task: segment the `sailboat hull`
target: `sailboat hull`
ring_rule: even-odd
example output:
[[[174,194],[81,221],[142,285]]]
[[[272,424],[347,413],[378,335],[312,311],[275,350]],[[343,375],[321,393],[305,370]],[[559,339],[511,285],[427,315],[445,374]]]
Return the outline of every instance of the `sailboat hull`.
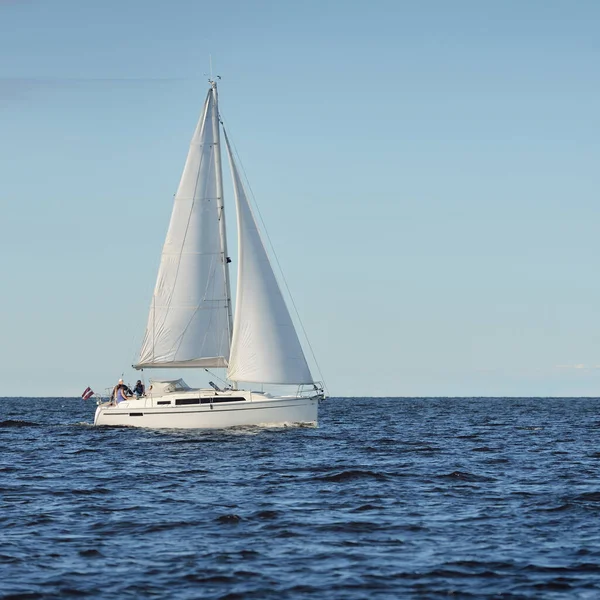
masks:
[[[95,413],[94,426],[125,426],[155,428],[200,429],[218,429],[241,426],[254,425],[258,426],[317,425],[319,396],[305,397],[280,397],[276,398],[253,394],[236,392],[230,399],[223,395],[210,399],[179,394],[174,399],[172,394],[156,398],[142,398],[114,405],[107,403],[99,405]],[[178,406],[176,402],[186,403]]]

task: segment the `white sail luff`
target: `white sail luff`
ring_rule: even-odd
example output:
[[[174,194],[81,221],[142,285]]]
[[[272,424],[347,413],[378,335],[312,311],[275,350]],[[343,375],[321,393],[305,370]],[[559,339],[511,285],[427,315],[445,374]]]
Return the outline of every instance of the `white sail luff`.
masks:
[[[204,367],[222,367],[228,365],[231,327],[228,316],[229,294],[227,290],[219,218],[219,204],[222,200],[222,188],[218,191],[217,167],[220,163],[218,156],[218,120],[215,116],[216,110],[215,97],[211,88],[207,96],[202,113],[194,133],[181,179],[174,201],[172,214],[163,250],[145,335],[136,368],[193,366]]]
[[[236,306],[228,374],[228,378],[233,381],[281,384],[311,384],[313,380],[294,326],[272,268],[233,158],[227,135],[224,131],[233,182],[238,220],[238,270]]]

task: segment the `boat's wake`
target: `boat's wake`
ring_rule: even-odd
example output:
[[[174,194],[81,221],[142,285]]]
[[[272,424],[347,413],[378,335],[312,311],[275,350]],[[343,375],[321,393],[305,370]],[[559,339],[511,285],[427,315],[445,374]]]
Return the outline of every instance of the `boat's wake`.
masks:
[[[249,425],[244,425],[236,426],[224,429],[226,431],[233,433],[239,433],[258,434],[261,430],[268,429],[270,430],[296,428],[318,428],[317,424],[313,422],[285,422],[283,423],[269,423]]]

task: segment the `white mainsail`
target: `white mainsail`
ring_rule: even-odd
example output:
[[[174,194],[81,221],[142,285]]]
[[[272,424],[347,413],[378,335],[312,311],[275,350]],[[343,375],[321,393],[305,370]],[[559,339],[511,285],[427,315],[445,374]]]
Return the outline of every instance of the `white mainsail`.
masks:
[[[314,382],[312,377],[290,315],[277,282],[233,158],[228,138],[224,131],[232,175],[236,202],[238,225],[238,268],[236,305],[231,352],[229,363],[228,378],[233,381],[254,382],[278,384],[301,384]]]
[[[170,224],[163,249],[159,271],[151,305],[145,336],[136,368],[161,367],[227,367],[230,350],[230,301],[226,268],[224,231],[220,234],[223,219],[218,118],[216,103],[216,87],[212,86],[208,93],[202,113],[192,139],[185,166],[175,198]]]

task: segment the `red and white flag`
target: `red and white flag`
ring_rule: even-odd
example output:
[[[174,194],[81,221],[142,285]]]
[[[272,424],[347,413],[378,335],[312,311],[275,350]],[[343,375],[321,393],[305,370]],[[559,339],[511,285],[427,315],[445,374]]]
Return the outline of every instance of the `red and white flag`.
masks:
[[[89,387],[87,387],[85,391],[82,394],[82,399],[86,400],[91,398],[94,394],[93,390]]]

